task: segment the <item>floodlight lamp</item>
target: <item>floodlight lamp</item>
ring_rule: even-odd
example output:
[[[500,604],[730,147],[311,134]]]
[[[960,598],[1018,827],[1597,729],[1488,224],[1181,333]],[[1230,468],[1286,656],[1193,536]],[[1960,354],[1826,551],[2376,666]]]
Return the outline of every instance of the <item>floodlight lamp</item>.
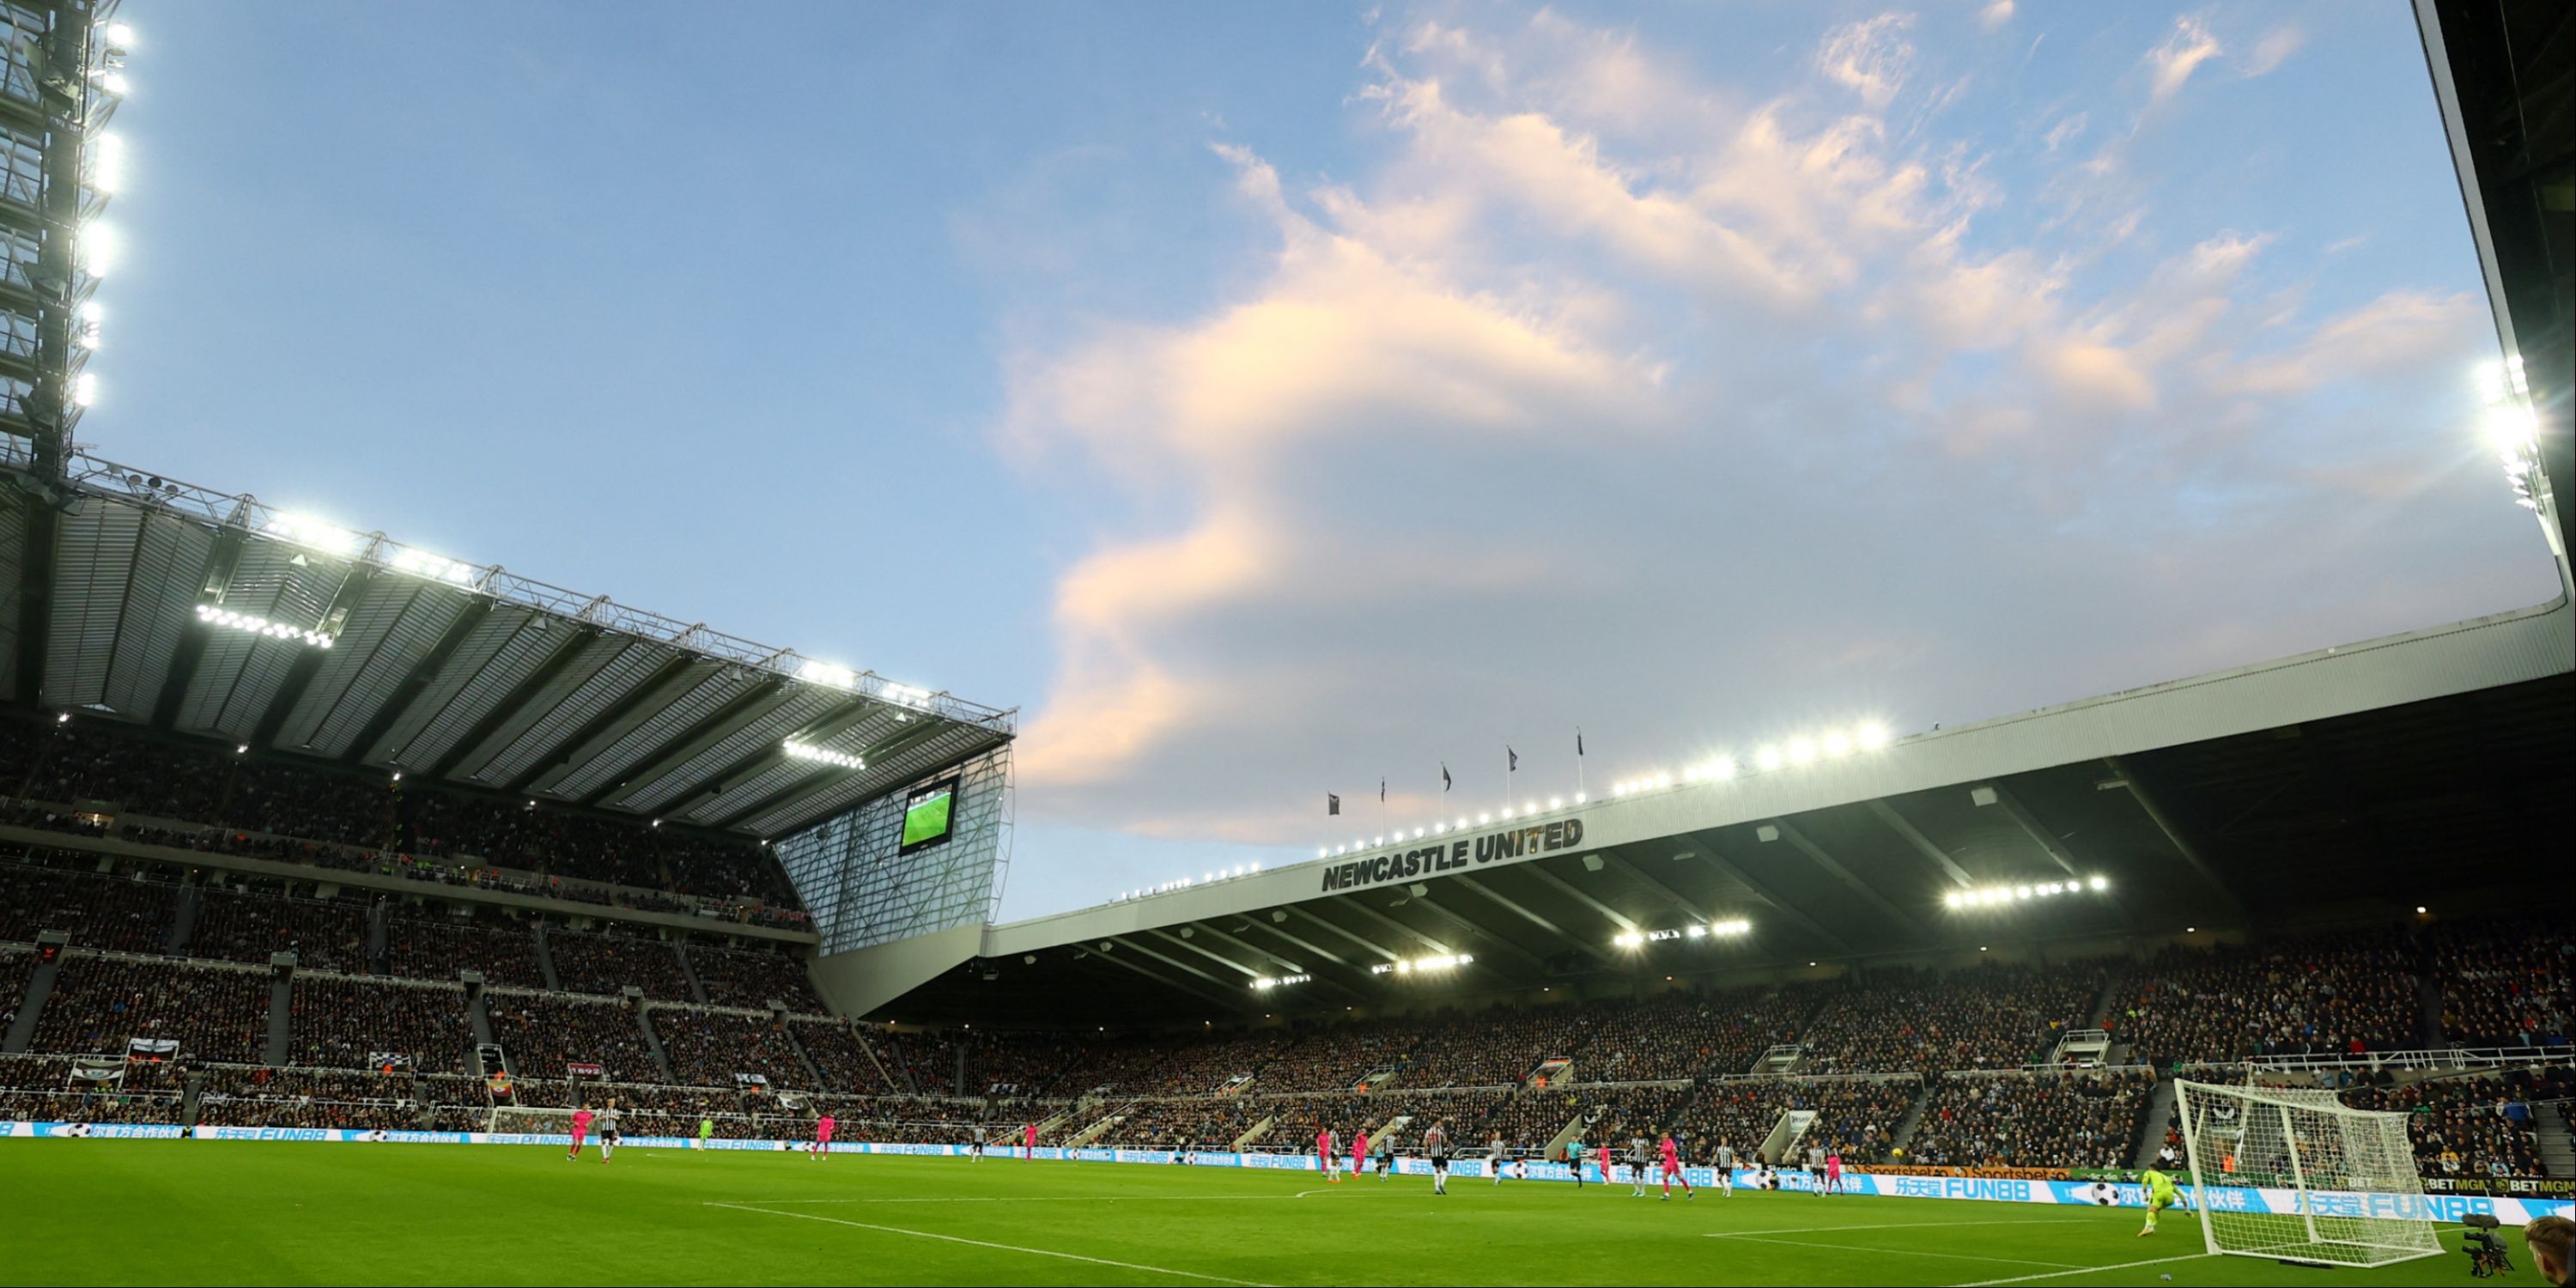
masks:
[[[1564,801],[1562,797],[1551,797],[1548,803],[1549,810],[1561,809],[1564,805]]]
[[[1885,726],[1876,722],[1868,722],[1859,726],[1856,732],[1856,740],[1861,748],[1867,750],[1876,750],[1884,748],[1890,741],[1890,735]]]
[[[1822,747],[1823,754],[1830,758],[1838,758],[1850,753],[1853,748],[1851,740],[1840,732],[1829,733],[1823,740]]]
[[[107,92],[121,97],[129,93],[130,84],[121,71],[109,70],[99,77],[99,85]]]
[[[1788,754],[1793,764],[1804,765],[1812,762],[1817,757],[1817,748],[1811,740],[1802,738],[1792,740],[1789,745]]]
[[[1579,792],[1574,797],[1575,804],[1580,805],[1586,803],[1587,797],[1585,793]]]
[[[105,223],[93,221],[81,227],[78,236],[83,271],[92,278],[103,278],[113,264],[116,250],[116,237],[112,228]]]
[[[1488,813],[1480,813],[1477,817],[1478,824],[1486,824],[1491,822],[1491,815]]]
[[[1773,747],[1764,747],[1757,753],[1756,762],[1758,768],[1764,772],[1776,771],[1782,765],[1782,756],[1779,750]]]
[[[1710,777],[1720,781],[1731,780],[1738,771],[1738,767],[1730,758],[1720,757],[1710,763]]]
[[[1319,847],[1317,853],[1319,859],[1327,857],[1327,850],[1323,847]]]
[[[97,382],[95,373],[83,372],[77,378],[74,384],[72,400],[78,407],[87,408],[94,404],[97,391]]]
[[[104,30],[105,41],[109,46],[122,50],[131,48],[134,34],[131,25],[121,21],[108,24]]]
[[[823,686],[852,690],[857,684],[857,673],[849,668],[813,659],[805,659],[800,662],[797,674],[800,679]]]
[[[241,755],[246,754],[249,749],[248,744],[238,744],[236,748],[236,754]]]
[[[2513,401],[2506,401],[2490,408],[2485,426],[2486,435],[2491,445],[2504,452],[2517,456],[2527,450],[2535,440],[2537,424],[2535,415],[2527,405]]]
[[[1706,932],[1704,927],[1695,924],[1687,927],[1686,934],[1691,938],[1698,938],[1703,937]]]

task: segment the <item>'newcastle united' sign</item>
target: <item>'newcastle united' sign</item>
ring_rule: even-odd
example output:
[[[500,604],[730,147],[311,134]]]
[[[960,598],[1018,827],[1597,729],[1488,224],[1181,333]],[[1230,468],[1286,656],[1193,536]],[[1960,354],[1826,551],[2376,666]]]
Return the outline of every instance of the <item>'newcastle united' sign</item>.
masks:
[[[1397,850],[1368,858],[1333,865],[1322,870],[1321,891],[1327,893],[1355,889],[1374,884],[1448,872],[1505,859],[1576,848],[1583,844],[1584,828],[1581,818],[1569,818],[1476,836],[1436,841],[1418,848]]]

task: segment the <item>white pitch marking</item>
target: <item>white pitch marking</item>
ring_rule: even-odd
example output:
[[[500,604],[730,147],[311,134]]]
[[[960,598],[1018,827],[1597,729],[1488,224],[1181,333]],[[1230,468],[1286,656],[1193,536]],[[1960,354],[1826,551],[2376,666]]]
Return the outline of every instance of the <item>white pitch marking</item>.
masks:
[[[1981,1281],[1961,1288],[1995,1288],[1999,1285],[2017,1284],[2086,1273],[2100,1273],[2152,1265],[2202,1259],[2216,1254],[2202,1253],[2152,1259],[2074,1270],[2059,1271],[2008,1278]]]
[[[1914,1248],[1897,1248],[1879,1249],[1847,1244],[1837,1244],[1746,1235],[1734,1236],[1746,1241],[1840,1252],[1883,1253],[1887,1255],[1913,1256],[1930,1256],[1948,1259],[1960,1259],[1994,1263],[2056,1267],[2067,1274],[2094,1268],[2078,1264],[1970,1254],[1953,1254]]]
[[[1241,1288],[1264,1288],[1254,1282],[1044,1249],[984,1241],[956,1236],[846,1220],[815,1214],[788,1212],[731,1203],[709,1201],[704,1205],[822,1222],[869,1230],[1005,1251],[1010,1251],[1222,1284],[1237,1285]]]

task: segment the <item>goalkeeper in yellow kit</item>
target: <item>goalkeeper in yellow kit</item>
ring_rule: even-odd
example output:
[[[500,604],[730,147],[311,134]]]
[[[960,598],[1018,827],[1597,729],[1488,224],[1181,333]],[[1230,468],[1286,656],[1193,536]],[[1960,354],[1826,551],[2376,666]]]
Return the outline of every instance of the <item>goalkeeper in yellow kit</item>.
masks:
[[[2140,1175],[2146,1203],[2146,1218],[2144,1227],[2138,1232],[2139,1238],[2157,1233],[2159,1216],[2164,1209],[2183,1206],[2182,1196],[2171,1177],[2161,1171],[2150,1168]]]

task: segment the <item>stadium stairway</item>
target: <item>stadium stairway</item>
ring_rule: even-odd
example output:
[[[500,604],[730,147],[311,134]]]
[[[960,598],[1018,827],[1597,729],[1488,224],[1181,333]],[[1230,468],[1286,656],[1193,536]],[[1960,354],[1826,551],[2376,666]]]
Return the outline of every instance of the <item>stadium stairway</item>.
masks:
[[[1566,1124],[1561,1128],[1545,1143],[1540,1157],[1547,1159],[1560,1158],[1566,1146],[1580,1135],[1585,1123],[1582,1113],[1578,1110],[1570,1116]]]
[[[2143,1169],[2155,1162],[2175,1113],[2176,1091],[2173,1077],[2158,1077],[2141,1118],[2136,1139],[2133,1143],[2131,1166]]]
[[[368,911],[366,960],[369,973],[389,975],[389,928],[386,904],[380,900],[371,904]]]
[[[692,1000],[701,1006],[710,1004],[705,989],[682,943],[674,941],[671,947],[680,962],[682,974],[688,986]],[[804,1055],[801,1045],[793,1043],[790,1039],[801,1059]],[[806,1060],[807,1067],[811,1069],[811,1060]]]
[[[179,886],[174,902],[174,920],[169,933],[169,951],[175,955],[185,955],[193,935],[194,924],[203,906],[201,886],[191,883]]]
[[[2114,971],[2106,981],[2083,1028],[2104,1029],[2119,1003],[2123,984],[2127,982],[2120,972]]]
[[[1891,1149],[1899,1151],[1910,1149],[1912,1140],[1929,1106],[1938,1075],[1930,1075],[1919,1080],[1917,1093],[1891,1135]]]
[[[810,1081],[807,1086],[822,1087],[828,1085],[819,1070],[795,1032],[796,1025],[779,1022],[776,1026],[779,1032],[787,1038],[789,1048]],[[693,973],[690,977],[691,988],[703,999],[703,993]]]
[[[2429,1050],[2440,1050],[2448,1045],[2443,1032],[2443,1000],[2439,984],[2430,976],[2417,976],[2419,1039],[2423,1048]]]
[[[2540,1104],[2533,1106],[2533,1122],[2537,1138],[2538,1150],[2544,1173],[2553,1178],[2576,1177],[2576,1141],[2572,1141],[2570,1128],[2566,1115],[2568,1106]]]
[[[273,979],[267,1024],[264,1063],[273,1067],[282,1067],[291,1062],[292,972],[291,968]]]
[[[636,1018],[662,1082],[666,1084],[676,1083],[669,1060],[652,1022],[649,1009],[640,1004],[640,992],[629,985],[630,1003],[635,1006]],[[551,976],[552,972],[550,966],[547,973]],[[539,941],[542,947],[542,936]]]
[[[562,992],[556,967],[552,960],[545,921],[536,918],[534,933],[537,958],[545,988],[550,992]],[[657,1060],[661,1059],[657,1042],[655,1048]]]
[[[1276,1115],[1264,1118],[1249,1130],[1229,1143],[1228,1149],[1239,1153],[1261,1139],[1278,1123]]]
[[[26,1052],[35,1030],[40,1011],[53,990],[60,966],[61,959],[58,953],[54,960],[40,964],[30,977],[24,997],[16,1000],[15,1018],[4,1034],[0,1034],[0,1053],[17,1054]]]

